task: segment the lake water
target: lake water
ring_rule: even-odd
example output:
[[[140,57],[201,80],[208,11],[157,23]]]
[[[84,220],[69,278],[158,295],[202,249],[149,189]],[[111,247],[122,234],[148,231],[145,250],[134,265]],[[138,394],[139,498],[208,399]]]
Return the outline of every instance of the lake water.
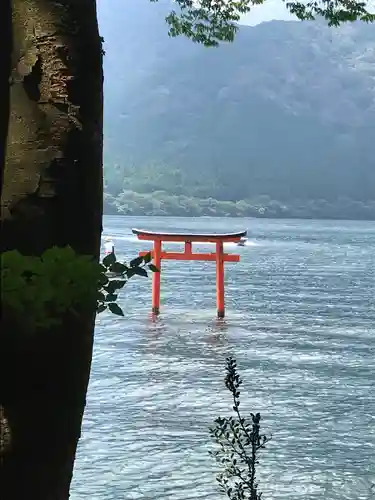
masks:
[[[126,319],[104,313],[98,318],[90,387],[72,489],[72,500],[118,500],[134,498],[156,500],[220,499],[215,480],[216,467],[208,453],[211,444],[208,429],[216,417],[231,415],[231,401],[223,383],[226,356],[233,355],[237,360],[243,381],[241,411],[260,411],[264,430],[273,439],[262,453],[258,477],[264,500],[335,499],[361,500],[375,497],[375,430],[375,222],[292,221],[229,219],[194,219],[105,217],[104,235],[113,235],[118,258],[133,258],[139,250],[150,248],[146,243],[138,242],[131,232],[132,227],[178,231],[200,230],[224,231],[249,230],[250,244],[243,248],[227,245],[227,250],[241,254],[241,263],[226,263],[226,321],[215,321],[215,265],[211,263],[165,262],[162,276],[162,314],[155,323],[150,316],[151,280],[135,277],[122,293],[120,302],[126,314]]]

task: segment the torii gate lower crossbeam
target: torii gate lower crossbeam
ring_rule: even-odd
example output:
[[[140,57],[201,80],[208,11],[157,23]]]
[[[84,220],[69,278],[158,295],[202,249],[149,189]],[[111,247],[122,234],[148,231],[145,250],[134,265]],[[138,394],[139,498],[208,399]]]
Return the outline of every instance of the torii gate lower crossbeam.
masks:
[[[153,245],[152,256],[154,265],[160,270],[162,260],[201,261],[212,261],[216,262],[216,285],[217,307],[217,314],[219,318],[224,318],[225,314],[224,285],[224,262],[239,262],[241,256],[224,253],[224,242],[238,242],[247,235],[247,231],[225,234],[196,234],[174,233],[162,233],[152,232],[133,228],[132,232],[137,236],[139,240],[153,241]],[[152,312],[157,316],[160,311],[160,272],[153,273],[152,290]],[[192,243],[215,243],[216,247],[214,253],[194,253],[192,250]],[[169,252],[163,251],[162,244],[170,241],[184,243],[184,252]],[[150,252],[139,252],[139,256],[144,256]]]

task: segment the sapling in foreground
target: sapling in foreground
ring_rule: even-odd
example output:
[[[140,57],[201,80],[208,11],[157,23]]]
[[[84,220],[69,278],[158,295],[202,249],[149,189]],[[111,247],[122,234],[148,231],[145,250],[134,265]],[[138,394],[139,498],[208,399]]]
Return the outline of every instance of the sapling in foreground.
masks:
[[[233,405],[234,417],[218,417],[215,421],[215,427],[210,429],[210,433],[219,449],[209,453],[221,464],[222,470],[217,477],[220,488],[231,500],[260,500],[263,496],[258,491],[258,484],[256,480],[256,468],[260,449],[264,448],[269,439],[260,433],[260,423],[261,417],[259,413],[250,413],[251,418],[245,419],[239,410],[240,402],[240,386],[243,382],[237,372],[237,363],[230,356],[227,360],[225,383],[233,398]]]

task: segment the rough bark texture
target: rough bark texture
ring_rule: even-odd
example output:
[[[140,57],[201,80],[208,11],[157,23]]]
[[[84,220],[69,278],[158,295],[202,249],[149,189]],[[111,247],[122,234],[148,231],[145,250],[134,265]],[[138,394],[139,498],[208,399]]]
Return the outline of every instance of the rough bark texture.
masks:
[[[78,253],[99,256],[102,208],[102,50],[97,25],[95,0],[12,0],[13,45],[10,99],[11,105],[5,170],[1,194],[1,251],[17,249],[26,255],[40,255],[47,247],[71,245]],[[25,332],[13,331],[12,325],[1,324],[0,361],[0,422],[2,433],[0,496],[2,500],[15,499],[62,500],[68,498],[77,442],[79,438],[91,363],[95,304],[91,310],[83,312],[79,318],[65,317],[63,327],[29,337]]]
[[[2,247],[24,249],[29,254],[33,251],[37,253],[54,244],[64,245],[70,243],[77,251],[90,254],[98,252],[101,211],[101,175],[102,107],[101,44],[97,28],[95,0],[13,0],[13,45],[11,95],[11,113],[7,157],[1,203],[3,227]]]
[[[9,81],[11,64],[12,36],[11,2],[11,0],[3,0],[0,4],[0,30],[1,34],[0,55],[0,90],[1,94],[0,117],[0,186],[2,186],[3,173],[5,162],[5,153],[8,127],[9,105]]]

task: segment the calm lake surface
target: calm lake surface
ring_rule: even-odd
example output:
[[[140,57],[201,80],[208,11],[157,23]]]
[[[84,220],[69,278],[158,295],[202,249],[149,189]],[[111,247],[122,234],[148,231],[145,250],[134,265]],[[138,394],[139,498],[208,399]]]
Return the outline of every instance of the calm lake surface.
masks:
[[[118,257],[130,259],[140,250],[151,248],[147,243],[138,242],[131,232],[132,227],[171,231],[224,231],[249,230],[249,245],[242,248],[226,244],[227,251],[241,254],[241,263],[226,263],[226,321],[215,321],[215,265],[211,263],[165,262],[162,276],[162,314],[155,323],[149,315],[151,303],[151,280],[135,277],[122,294],[120,302],[126,314],[125,320],[103,312],[98,318],[91,379],[81,441],[78,452],[71,498],[92,500],[149,499],[157,500],[220,499],[215,480],[216,465],[208,454],[211,445],[208,429],[216,417],[231,415],[231,401],[223,383],[226,356],[232,355],[237,359],[243,383],[241,407],[243,412],[258,411],[262,414],[263,432],[272,435],[272,440],[262,454],[258,477],[264,500],[324,499],[353,500],[370,499],[375,474],[375,222],[286,221],[232,219],[132,218],[113,216],[104,219],[104,234],[113,236]],[[178,249],[177,243],[166,247]]]

